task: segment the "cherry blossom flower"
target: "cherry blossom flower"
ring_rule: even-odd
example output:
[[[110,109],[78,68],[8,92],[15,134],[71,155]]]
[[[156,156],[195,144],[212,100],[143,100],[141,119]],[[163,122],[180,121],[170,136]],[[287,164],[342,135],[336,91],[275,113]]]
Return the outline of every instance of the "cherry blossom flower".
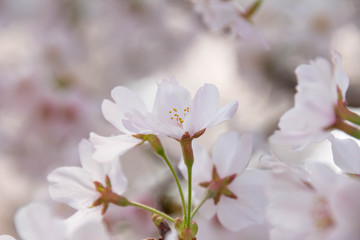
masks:
[[[15,223],[17,231],[22,240],[44,239],[65,240],[91,240],[100,239],[109,240],[110,238],[104,225],[101,221],[101,218],[94,216],[82,216],[82,221],[79,221],[79,216],[74,215],[67,219],[60,219],[48,206],[38,203],[31,203],[18,210],[15,216]]]
[[[184,88],[178,85],[175,79],[163,80],[158,86],[155,100],[152,112],[150,112],[143,101],[132,91],[124,87],[117,87],[112,90],[111,95],[115,103],[105,99],[101,108],[106,119],[122,132],[128,135],[145,134],[151,134],[167,136],[181,141],[183,136],[188,134],[190,138],[199,137],[207,128],[211,127],[231,118],[235,113],[238,105],[237,101],[233,101],[224,106],[219,109],[219,95],[218,90],[213,84],[206,84],[198,90],[193,100],[191,100],[190,93]],[[141,142],[139,139],[133,140],[127,137],[121,135],[108,138],[102,137],[92,134],[91,139],[95,146],[96,150],[94,158],[99,161],[105,161],[109,160],[109,156],[118,156],[127,150]]]
[[[336,138],[332,135],[328,138],[331,143],[331,146],[333,155],[334,163],[345,172],[348,173],[356,174],[360,174],[360,163],[359,159],[360,153],[360,148],[356,141],[350,138],[344,139],[342,139]]]
[[[231,0],[227,1],[217,0],[193,0],[195,7],[195,11],[202,15],[203,20],[208,27],[213,31],[219,31],[230,30],[233,35],[242,39],[249,42],[251,41],[253,42],[255,41],[261,44],[266,48],[270,48],[266,42],[261,34],[258,29],[253,26],[249,19],[246,18],[245,14],[246,10],[242,11],[240,7],[238,2]]]
[[[266,191],[269,202],[266,215],[268,220],[274,227],[270,234],[271,239],[286,239],[301,240],[324,239],[328,240],[345,239],[357,239],[360,233],[359,222],[359,213],[360,205],[358,200],[360,196],[360,183],[354,180],[341,175],[336,175],[328,168],[322,165],[313,165],[305,181],[302,175],[295,175],[293,171],[273,171],[266,184]]]
[[[56,169],[48,175],[48,181],[51,183],[49,188],[51,197],[56,201],[65,203],[78,210],[83,211],[90,211],[90,208],[93,204],[101,195],[97,190],[94,184],[96,181],[104,186],[107,185],[107,178],[111,181],[112,185],[111,186],[112,191],[117,194],[122,194],[126,189],[127,185],[127,181],[122,172],[119,162],[116,160],[105,163],[99,163],[93,160],[92,156],[94,149],[90,142],[86,140],[82,140],[79,145],[79,154],[82,167],[61,167]],[[97,211],[101,209],[96,206]]]
[[[245,170],[249,162],[252,149],[252,141],[250,135],[244,135],[240,136],[235,132],[229,132],[220,136],[213,149],[212,158],[209,157],[205,150],[195,143],[193,147],[195,160],[193,167],[193,174],[194,196],[196,200],[202,199],[208,186],[210,190],[217,185],[221,187],[214,190],[215,194],[214,198],[209,200],[200,208],[200,212],[205,218],[210,219],[216,214],[219,220],[226,229],[233,231],[238,231],[250,225],[263,223],[263,209],[266,200],[263,191],[263,181],[265,176],[263,171],[254,169]],[[180,161],[179,168],[186,179],[186,168],[184,162]]]
[[[341,67],[341,57],[336,51],[332,52],[333,57],[332,61],[334,66],[333,70],[330,63],[326,59],[318,58],[312,61],[310,65],[300,65],[295,71],[298,79],[297,92],[295,96],[295,106],[283,115],[280,120],[279,125],[280,130],[276,131],[270,138],[270,142],[291,145],[299,149],[313,142],[318,142],[323,140],[330,136],[330,131],[326,130],[336,122],[337,117],[335,108],[338,102],[338,89],[344,99],[350,81]]]

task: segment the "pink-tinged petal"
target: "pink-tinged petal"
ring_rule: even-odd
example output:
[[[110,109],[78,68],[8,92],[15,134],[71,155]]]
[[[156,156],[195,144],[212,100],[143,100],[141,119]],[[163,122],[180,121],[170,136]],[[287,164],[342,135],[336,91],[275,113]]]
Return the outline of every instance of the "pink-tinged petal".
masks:
[[[322,141],[326,139],[330,136],[330,132],[320,131],[303,131],[291,132],[275,131],[275,132],[269,139],[269,141],[273,143],[280,144],[292,145],[295,150],[300,150],[304,148],[309,144],[313,142],[318,142]]]
[[[231,231],[239,231],[244,228],[251,225],[256,224],[261,224],[263,221],[263,213],[258,211],[251,206],[247,201],[242,199],[241,197],[237,199],[233,199],[225,197],[224,196],[218,204],[217,214],[219,219],[223,226]]]
[[[62,167],[54,170],[48,176],[48,180],[50,184],[49,189],[50,194],[52,198],[56,201],[64,203],[76,209],[85,209],[90,207],[93,203],[100,195],[95,191],[95,187],[92,180],[89,175],[86,171],[80,168],[76,167]]]
[[[184,124],[184,129],[192,135],[201,130],[207,127],[209,122],[211,122],[217,111],[219,104],[219,93],[217,87],[211,84],[206,84],[198,90],[196,94],[190,107],[190,113]]]
[[[338,86],[339,86],[342,93],[343,98],[345,98],[347,89],[348,89],[349,85],[349,79],[345,72],[343,71],[342,66],[342,60],[340,55],[337,51],[333,50],[332,53],[332,61],[334,65],[335,68],[334,69],[335,80]]]
[[[333,157],[335,164],[345,172],[347,173],[360,174],[360,148],[358,144],[353,140],[349,138],[350,139],[338,139],[332,136],[329,139],[332,145],[331,145]]]
[[[240,36],[239,37],[247,42],[250,42],[262,45],[266,50],[270,50],[270,46],[269,45],[260,31],[247,20],[242,17],[237,17],[234,24],[232,26],[232,30],[236,36]]]
[[[116,104],[108,100],[104,100],[101,107],[105,119],[109,122],[115,127],[122,132],[128,134],[133,134],[133,132],[131,132],[124,127],[123,122],[122,122],[125,116],[125,112],[118,108]]]
[[[1,235],[0,238],[0,240],[16,240],[16,239],[9,235]]]
[[[221,177],[225,177],[235,173],[239,175],[242,173],[247,166],[250,160],[250,156],[252,151],[252,139],[250,135],[244,133],[241,137],[236,131],[232,131],[223,134],[219,137],[214,146],[212,155],[214,163],[217,167],[218,172]]]
[[[94,144],[95,150],[92,156],[93,159],[99,162],[106,162],[114,160],[129,150],[142,142],[142,140],[128,135],[122,135],[107,137],[100,136],[94,133],[90,133],[90,141]]]
[[[359,226],[356,228],[354,228],[346,226],[342,226],[340,227],[336,227],[329,235],[326,239],[327,240],[337,240],[341,239],[352,240],[356,240],[359,238],[360,232],[360,226]],[[314,240],[316,240],[315,238]]]
[[[254,208],[261,210],[263,210],[267,203],[267,199],[264,191],[265,179],[268,173],[268,172],[260,170],[254,169],[246,170],[240,175],[236,177],[234,181],[229,185],[229,189],[238,196],[246,200],[253,205]]]
[[[296,171],[279,171],[275,172],[272,172],[266,180],[265,190],[269,203],[266,209],[266,216],[268,221],[274,226],[295,232],[301,232],[305,229],[312,229],[312,222],[308,221],[311,219],[311,212],[313,208],[315,195],[315,191],[305,184],[303,179],[294,172]]]
[[[17,210],[14,218],[17,231],[22,240],[41,240],[43,239],[62,240],[66,239],[66,230],[64,222],[54,217],[50,210],[45,206],[38,203],[31,203]]]
[[[288,231],[284,229],[274,227],[270,232],[270,239],[273,240],[277,240],[281,239],[282,240],[302,240],[306,239],[306,234],[300,234],[296,232]]]
[[[213,217],[214,217],[216,213],[217,207],[212,199],[208,199],[199,210],[199,212],[202,216],[208,220],[209,220]]]
[[[347,229],[354,231],[360,232],[360,184],[357,180],[349,179],[342,179],[338,182],[337,186],[333,186],[333,191],[330,197],[330,201],[329,201],[331,208],[333,214],[337,224],[342,227],[350,227]]]
[[[330,198],[329,202],[331,209],[332,215],[336,222],[336,224],[328,239],[330,240],[345,239],[358,239],[360,232],[360,184],[358,181],[350,179],[342,179],[334,189],[333,193]]]
[[[307,165],[307,167],[310,173],[310,179],[311,183],[319,194],[323,196],[327,196],[333,192],[336,181],[342,176],[338,176],[327,166],[322,164],[316,163],[312,163]]]

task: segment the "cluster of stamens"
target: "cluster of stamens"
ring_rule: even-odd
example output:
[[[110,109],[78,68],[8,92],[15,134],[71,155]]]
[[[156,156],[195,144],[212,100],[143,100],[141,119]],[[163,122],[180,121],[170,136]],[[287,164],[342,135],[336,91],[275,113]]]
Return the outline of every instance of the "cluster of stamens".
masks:
[[[328,203],[326,200],[326,199],[320,197],[315,200],[315,204],[314,209],[312,212],[312,216],[314,220],[315,225],[318,230],[324,230],[330,227],[334,224],[329,208]]]
[[[179,111],[175,108],[174,108],[171,110],[169,110],[169,113],[171,117],[170,118],[171,120],[175,119],[178,126],[182,127],[182,125],[187,114],[188,112],[189,114],[189,107],[185,108],[184,108],[183,112]]]

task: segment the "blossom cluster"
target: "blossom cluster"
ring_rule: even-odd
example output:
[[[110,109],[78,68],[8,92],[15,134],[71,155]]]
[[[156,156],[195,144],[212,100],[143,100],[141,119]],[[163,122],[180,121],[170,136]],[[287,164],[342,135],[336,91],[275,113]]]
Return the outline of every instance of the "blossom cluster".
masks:
[[[269,140],[302,149],[312,142],[327,139],[331,142],[335,164],[343,170],[343,174],[333,172],[329,167],[316,163],[310,164],[307,168],[295,169],[273,156],[265,155],[258,160],[258,166],[250,168],[249,163],[252,155],[253,141],[250,134],[242,134],[232,131],[220,135],[210,156],[197,140],[206,134],[206,130],[233,117],[238,107],[238,102],[234,101],[219,107],[219,91],[213,84],[206,84],[200,88],[192,99],[189,92],[174,79],[163,80],[158,85],[154,103],[151,111],[136,93],[125,87],[115,87],[110,94],[114,101],[104,100],[102,106],[104,116],[118,131],[118,135],[106,137],[91,133],[89,140],[83,139],[79,145],[80,167],[61,167],[54,170],[48,175],[50,196],[56,201],[67,204],[78,211],[67,219],[56,217],[46,205],[31,203],[18,211],[15,221],[21,239],[43,239],[56,237],[63,239],[111,239],[111,234],[104,225],[102,219],[114,206],[139,208],[151,212],[153,221],[162,239],[206,239],[206,226],[215,217],[226,231],[236,233],[253,226],[267,226],[270,239],[355,239],[359,235],[358,216],[360,191],[359,168],[356,159],[360,150],[354,139],[339,140],[330,133],[334,128],[359,139],[359,131],[354,124],[359,124],[359,116],[347,108],[345,98],[349,80],[341,66],[341,56],[333,51],[333,64],[320,57],[308,65],[301,65],[296,70],[298,82],[295,106],[280,119],[279,128]],[[175,217],[147,205],[130,200],[127,196],[128,181],[119,161],[126,152],[146,142],[149,143],[154,151],[168,166],[176,182],[181,200],[182,215]],[[176,172],[168,159],[159,137],[168,137],[180,143],[183,158],[179,160],[179,168],[187,184],[188,194],[184,194],[183,187]],[[40,224],[45,219],[46,225]]]
[[[48,39],[61,42],[61,49],[53,49],[48,42],[43,43],[47,52],[37,51],[33,66],[21,73],[17,81],[6,71],[4,79],[12,79],[7,83],[0,82],[0,110],[8,112],[15,108],[15,116],[0,117],[2,121],[14,119],[16,132],[0,128],[6,134],[2,148],[19,153],[35,150],[31,158],[39,159],[37,165],[30,161],[26,171],[35,172],[46,167],[46,193],[36,193],[33,201],[18,209],[14,217],[17,236],[0,235],[0,240],[48,240],[136,239],[179,240],[213,239],[304,240],[357,240],[360,235],[360,116],[355,109],[349,107],[348,95],[350,79],[343,67],[341,52],[333,50],[331,60],[319,57],[295,68],[297,82],[294,106],[283,114],[274,133],[263,143],[257,134],[238,128],[224,131],[213,139],[213,129],[237,121],[235,115],[247,116],[241,98],[223,103],[224,93],[211,83],[204,84],[193,94],[173,77],[158,82],[151,102],[128,86],[117,86],[111,90],[111,99],[102,100],[101,109],[103,117],[110,126],[99,128],[92,124],[100,111],[85,93],[74,91],[76,84],[66,77],[78,79],[85,77],[68,65],[79,67],[85,64],[81,50],[75,25],[87,34],[94,34],[80,19],[70,17],[52,32],[45,27],[38,30],[55,34]],[[190,4],[209,28],[217,32],[227,32],[249,42],[259,42],[269,51],[269,44],[253,23],[253,17],[263,3],[259,0],[243,8],[236,0],[191,0]],[[132,14],[143,11],[143,25],[151,24],[146,19],[157,15],[155,22],[163,24],[163,15],[157,14],[158,9],[149,3],[128,2],[118,3],[109,0],[109,4],[100,3],[84,9],[83,17],[100,26],[108,21],[120,28],[143,26],[136,21],[125,25],[117,13]],[[328,144],[333,157],[326,160],[327,164],[311,161],[301,164],[292,159],[283,160],[276,152],[276,147],[283,145],[290,147],[293,152],[305,150],[320,142]],[[122,38],[105,29],[106,46]],[[48,18],[56,18],[60,6],[49,1],[46,6],[53,10]],[[51,71],[36,71],[43,63],[42,55],[46,55]],[[71,31],[72,39],[61,39],[56,31]],[[68,148],[79,139],[77,159]],[[42,79],[54,78],[55,86],[45,86]],[[52,163],[47,162],[55,152],[61,152]],[[135,48],[128,54],[134,57],[139,50]],[[56,96],[50,92],[52,87],[58,88]],[[11,101],[13,95],[19,96],[18,101]],[[58,156],[67,160],[60,164]],[[114,58],[110,65],[121,60]],[[115,75],[122,70],[116,68]],[[149,52],[155,48],[148,46]]]

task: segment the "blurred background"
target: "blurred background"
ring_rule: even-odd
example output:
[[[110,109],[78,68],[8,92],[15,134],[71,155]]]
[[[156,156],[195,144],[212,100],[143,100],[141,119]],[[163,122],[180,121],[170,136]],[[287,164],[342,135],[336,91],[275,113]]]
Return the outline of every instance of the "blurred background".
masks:
[[[301,164],[308,159],[320,158],[325,160],[332,157],[327,143],[312,145],[304,151],[294,153],[288,148],[280,146],[268,146],[267,139],[276,128],[280,116],[293,105],[296,82],[294,71],[297,66],[319,56],[329,59],[331,49],[336,49],[343,57],[343,66],[351,81],[347,99],[350,106],[360,107],[360,2],[356,0],[307,0],[299,1],[277,0],[265,0],[251,20],[269,46],[269,50],[256,41],[242,39],[232,35],[225,29],[214,31],[204,20],[204,16],[194,9],[194,1],[176,0],[0,0],[0,234],[10,234],[17,237],[12,217],[17,209],[31,201],[39,201],[54,205],[48,197],[46,176],[54,167],[79,165],[77,145],[81,138],[88,138],[90,131],[103,135],[116,134],[117,130],[104,120],[101,111],[102,99],[110,99],[110,90],[119,85],[126,86],[135,91],[151,106],[158,83],[165,78],[174,77],[193,94],[205,83],[213,83],[219,88],[222,104],[234,99],[239,101],[239,110],[232,120],[206,132],[207,137],[200,139],[201,144],[210,149],[219,133],[230,129],[251,133],[255,138],[254,162],[261,154],[274,152],[282,159],[294,164]],[[162,162],[154,156],[148,146],[144,146],[139,150],[132,150],[121,159],[130,184],[129,196],[163,209],[170,213],[178,211],[178,206],[173,202],[171,179]],[[119,233],[119,239],[141,239],[154,230],[151,224],[143,225],[144,213],[133,210],[119,213],[115,211],[107,218],[111,231]],[[180,149],[174,140],[162,139],[174,164],[180,159]],[[254,239],[266,239],[262,235],[251,230],[241,235]],[[60,215],[67,216],[72,213],[70,209],[57,206]],[[239,5],[244,8],[252,4],[251,0],[238,0]],[[153,174],[160,170],[165,174]]]

